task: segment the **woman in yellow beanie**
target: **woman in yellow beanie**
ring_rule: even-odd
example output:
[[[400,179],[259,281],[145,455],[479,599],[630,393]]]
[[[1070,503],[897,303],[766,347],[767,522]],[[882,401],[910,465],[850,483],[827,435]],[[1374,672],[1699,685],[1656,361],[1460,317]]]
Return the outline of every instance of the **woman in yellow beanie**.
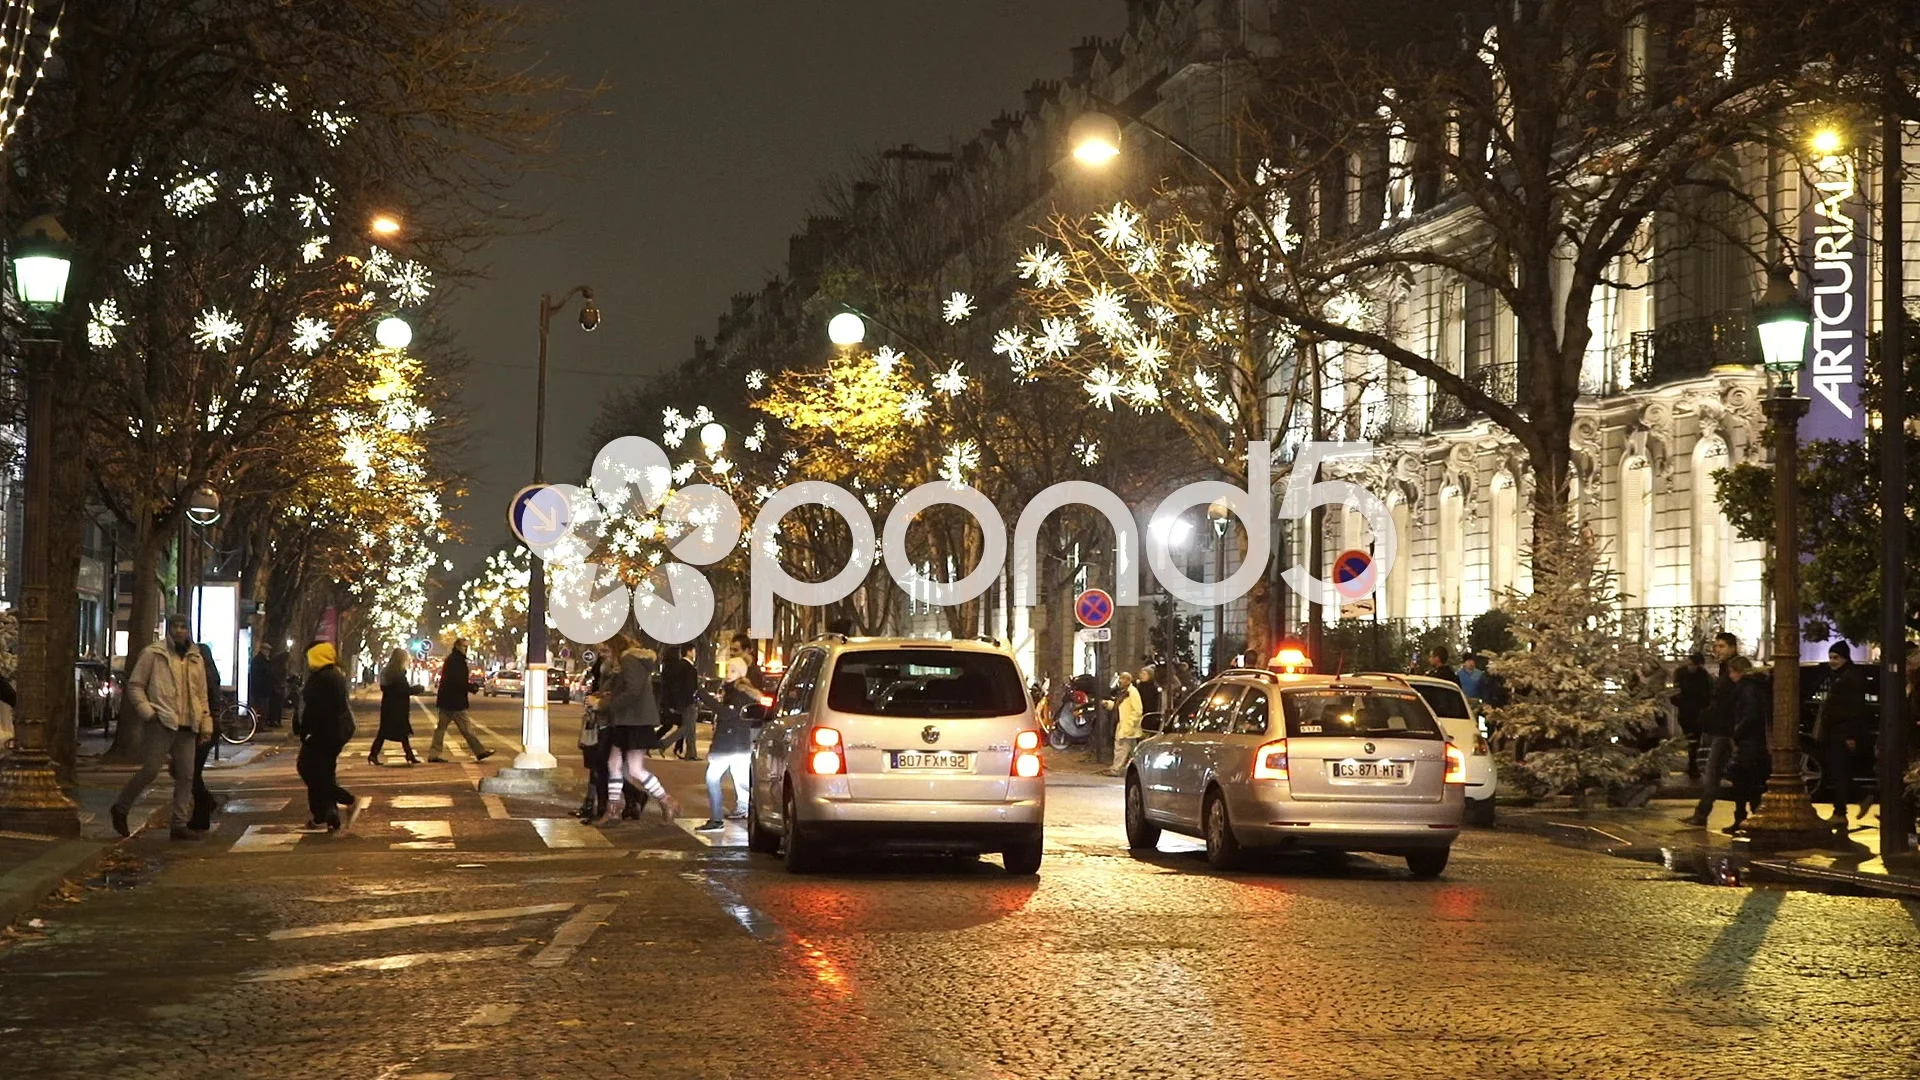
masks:
[[[297,771],[307,786],[311,828],[337,832],[350,826],[357,808],[355,797],[337,784],[338,757],[356,730],[348,696],[349,686],[344,672],[338,667],[335,646],[322,641],[307,649],[309,676],[303,689],[303,708],[299,733],[303,743],[297,761]]]

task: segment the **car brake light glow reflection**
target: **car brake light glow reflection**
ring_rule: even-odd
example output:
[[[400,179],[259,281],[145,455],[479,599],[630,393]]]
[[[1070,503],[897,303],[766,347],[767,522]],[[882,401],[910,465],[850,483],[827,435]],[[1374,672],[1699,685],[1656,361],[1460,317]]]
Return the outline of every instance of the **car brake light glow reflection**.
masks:
[[[1263,744],[1257,749],[1253,773],[1254,779],[1289,780],[1287,741],[1283,739]]]
[[[825,727],[815,727],[810,730],[810,742],[809,771],[815,775],[829,775],[842,774],[846,771],[844,758],[840,752],[842,741],[841,733],[836,729]]]
[[[1015,753],[1012,764],[1011,775],[1023,778],[1034,778],[1040,776],[1043,770],[1042,760],[1038,752],[1042,739],[1040,730],[1027,729],[1018,732],[1014,741]]]
[[[1443,782],[1450,784],[1465,784],[1467,779],[1465,757],[1461,750],[1450,742],[1445,746],[1446,769]]]

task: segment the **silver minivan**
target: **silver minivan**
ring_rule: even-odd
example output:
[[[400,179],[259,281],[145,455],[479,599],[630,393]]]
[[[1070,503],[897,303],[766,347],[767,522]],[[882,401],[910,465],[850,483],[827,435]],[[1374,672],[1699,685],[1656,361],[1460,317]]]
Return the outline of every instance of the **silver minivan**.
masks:
[[[846,638],[834,634],[798,649],[780,685],[770,715],[760,730],[751,756],[747,840],[752,851],[783,855],[789,871],[813,870],[829,850],[1000,854],[1009,873],[1035,874],[1041,862],[1045,798],[1040,734],[1016,663],[1008,650],[992,642]]]
[[[1153,849],[1163,829],[1203,838],[1209,862],[1218,869],[1238,865],[1247,849],[1280,848],[1334,852],[1373,852],[1404,857],[1415,877],[1430,878],[1444,870],[1464,812],[1465,756],[1453,745],[1421,696],[1411,688],[1329,676],[1288,674],[1249,669],[1230,671],[1198,688],[1167,715],[1161,729],[1139,743],[1125,776],[1125,828],[1130,849]]]

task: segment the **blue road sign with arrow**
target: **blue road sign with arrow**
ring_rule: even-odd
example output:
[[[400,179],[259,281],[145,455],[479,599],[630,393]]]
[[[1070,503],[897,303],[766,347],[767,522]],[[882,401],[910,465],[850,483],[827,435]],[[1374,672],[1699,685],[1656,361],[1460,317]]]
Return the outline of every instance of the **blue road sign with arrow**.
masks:
[[[509,523],[516,536],[531,547],[544,547],[556,543],[566,535],[571,523],[569,500],[563,492],[549,485],[537,484],[524,488],[516,494],[510,504]]]

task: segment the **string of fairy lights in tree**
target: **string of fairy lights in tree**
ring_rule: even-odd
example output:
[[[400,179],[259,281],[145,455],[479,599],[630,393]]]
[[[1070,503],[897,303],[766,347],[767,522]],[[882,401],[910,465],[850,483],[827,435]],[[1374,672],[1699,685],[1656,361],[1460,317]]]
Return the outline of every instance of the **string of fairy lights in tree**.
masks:
[[[65,0],[53,7],[51,17],[47,19],[43,45],[36,46],[37,15],[40,5],[34,0],[5,0],[0,7],[0,64],[5,64],[0,79],[0,148],[4,146],[14,133],[40,80],[52,58],[65,5]],[[37,60],[33,55],[37,48]]]

